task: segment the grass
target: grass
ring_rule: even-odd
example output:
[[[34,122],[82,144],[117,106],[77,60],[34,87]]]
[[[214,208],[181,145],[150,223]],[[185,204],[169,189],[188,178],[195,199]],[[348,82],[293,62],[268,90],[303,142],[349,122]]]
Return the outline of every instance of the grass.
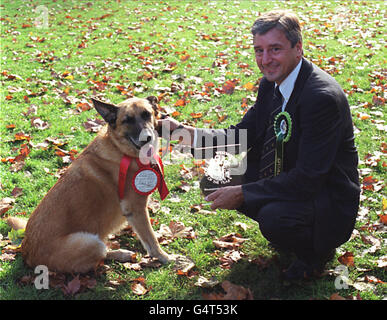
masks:
[[[349,268],[349,278],[356,283],[366,276],[386,282],[386,270],[376,265],[385,253],[386,232],[380,218],[384,211],[382,200],[385,196],[385,127],[386,115],[384,101],[386,50],[383,1],[368,2],[238,1],[225,7],[223,2],[146,1],[40,2],[44,14],[35,12],[35,4],[22,1],[13,1],[1,4],[1,101],[0,198],[12,197],[15,201],[6,215],[29,216],[47,191],[57,180],[57,172],[69,165],[55,152],[76,150],[79,154],[96,134],[85,130],[83,123],[98,116],[93,109],[80,111],[82,103],[87,103],[92,95],[117,103],[126,98],[123,90],[141,97],[152,95],[163,96],[160,105],[168,111],[178,111],[177,119],[201,127],[226,127],[239,121],[244,112],[243,99],[251,106],[256,94],[250,87],[256,85],[260,75],[254,61],[249,28],[259,13],[280,6],[296,11],[304,25],[303,31],[305,56],[334,76],[347,93],[353,116],[363,182],[365,177],[374,177],[371,184],[363,183],[361,209],[368,214],[360,216],[356,224],[358,235],[339,248],[336,258],[348,251],[354,254],[355,266]],[[65,295],[60,289],[36,290],[31,283],[23,284],[21,278],[34,275],[33,270],[25,266],[19,253],[12,261],[0,260],[0,299],[201,299],[203,293],[221,290],[219,285],[209,290],[194,285],[199,275],[209,278],[213,276],[220,282],[227,280],[251,289],[255,299],[328,299],[334,292],[346,297],[378,300],[385,297],[385,284],[368,281],[369,289],[351,285],[347,290],[337,290],[334,285],[335,276],[326,276],[315,281],[289,286],[278,280],[281,270],[287,267],[292,257],[288,255],[280,255],[269,247],[255,222],[233,211],[221,210],[214,214],[192,212],[191,206],[200,204],[208,209],[197,187],[198,177],[187,181],[191,189],[184,193],[179,187],[183,181],[179,164],[168,164],[166,168],[166,180],[172,194],[161,204],[163,208],[152,213],[155,229],[174,220],[192,227],[198,236],[195,240],[176,239],[164,248],[168,251],[189,256],[195,263],[194,276],[178,275],[171,265],[137,271],[129,270],[119,263],[107,261],[104,271],[92,276],[98,281],[94,288],[83,290],[73,296]],[[219,259],[225,252],[214,247],[213,240],[234,231],[249,239],[241,247],[244,257],[229,269],[221,269]],[[121,247],[137,251],[140,258],[145,253],[136,237],[120,236]],[[16,169],[7,159],[17,156],[26,142],[30,151],[21,170]],[[146,278],[146,287],[151,289],[145,295],[137,296],[131,291],[131,282],[140,277]],[[216,94],[215,88],[221,88],[226,81],[238,79],[233,94]],[[372,246],[363,239],[370,235],[381,242],[381,248],[373,252],[366,252]],[[36,18],[43,18],[47,11],[48,28],[39,28],[33,25]],[[265,269],[250,261],[261,256],[270,261]],[[210,86],[210,101],[204,102],[196,97]],[[5,240],[9,230],[4,221],[0,221],[0,232]],[[41,130],[31,124],[37,118],[49,124]],[[186,106],[174,106],[179,99],[186,99]],[[242,231],[235,222],[244,222],[248,228]],[[14,137],[21,132],[29,139],[18,140]],[[328,267],[333,269],[341,264],[335,259]],[[11,195],[15,188],[21,189],[21,196]],[[204,115],[195,119],[191,114],[200,112]],[[42,146],[48,137],[55,141]],[[184,164],[189,168],[194,167],[190,160]],[[67,275],[66,284],[75,275]]]

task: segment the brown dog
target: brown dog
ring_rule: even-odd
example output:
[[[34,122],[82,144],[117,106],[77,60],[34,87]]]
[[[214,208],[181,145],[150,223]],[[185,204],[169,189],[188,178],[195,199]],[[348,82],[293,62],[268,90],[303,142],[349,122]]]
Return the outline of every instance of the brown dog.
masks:
[[[141,147],[155,138],[154,131],[157,123],[156,116],[157,109],[155,96],[146,99],[130,98],[116,106],[93,100],[94,106],[108,124],[70,166],[64,174],[47,194],[29,218],[22,244],[22,255],[28,266],[46,265],[49,270],[65,272],[86,272],[92,269],[103,259],[109,256],[104,242],[109,234],[118,230],[127,221],[131,225],[149,254],[164,263],[173,259],[167,254],[161,249],[151,226],[147,209],[148,196],[136,193],[131,185],[132,177],[139,169],[137,161],[131,161],[126,178],[126,186],[123,192],[123,199],[118,198],[118,190],[120,163],[123,155],[138,159]]]

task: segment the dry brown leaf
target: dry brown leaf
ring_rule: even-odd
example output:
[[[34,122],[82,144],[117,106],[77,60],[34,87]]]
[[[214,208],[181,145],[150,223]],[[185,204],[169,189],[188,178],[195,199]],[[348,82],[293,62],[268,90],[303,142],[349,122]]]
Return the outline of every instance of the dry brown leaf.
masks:
[[[231,233],[224,236],[223,236],[217,240],[213,240],[214,245],[218,248],[235,249],[237,248],[248,239],[242,238],[241,238],[240,234],[236,233]]]
[[[145,295],[148,291],[148,289],[143,285],[145,284],[138,282],[136,282],[132,284],[131,288],[133,293],[137,295]]]
[[[140,277],[133,280],[132,279],[133,283],[131,286],[132,292],[137,295],[145,295],[150,289],[145,287],[147,286],[145,284],[145,279],[142,277]]]
[[[62,288],[62,292],[66,295],[72,295],[77,294],[81,287],[81,283],[79,278],[79,274],[71,280],[67,285],[63,285]]]
[[[352,252],[348,252],[348,250],[346,253],[339,257],[338,256],[338,261],[342,264],[348,266],[354,266],[354,256]]]
[[[225,300],[253,300],[253,296],[251,290],[242,286],[234,284],[227,280],[222,283],[222,288],[226,291],[226,295],[224,297]]]
[[[0,216],[7,212],[8,210],[12,208],[15,201],[15,199],[7,197],[6,197],[0,200]]]
[[[334,293],[330,296],[329,300],[348,300],[346,299],[338,294],[339,293]]]
[[[202,276],[199,276],[198,279],[194,285],[199,287],[206,288],[211,288],[219,284],[219,281],[215,279],[217,278],[212,277],[209,279],[206,278]]]
[[[179,255],[176,255],[175,258],[174,269],[178,274],[183,275],[188,275],[188,274],[195,266],[194,262],[190,259],[187,257]]]
[[[182,222],[176,221],[171,221],[169,225],[161,224],[160,228],[157,232],[156,230],[156,235],[160,243],[164,244],[168,243],[174,239],[175,238],[179,238],[192,239],[196,238],[196,235],[192,227],[185,227],[185,226]]]
[[[244,286],[234,284],[227,280],[224,280],[221,285],[223,289],[225,292],[225,294],[219,293],[213,293],[205,294],[205,293],[202,295],[205,300],[253,300],[253,296],[251,290],[248,288],[242,287]]]
[[[241,259],[244,254],[242,252],[234,250],[228,250],[224,253],[223,257],[220,257],[219,259],[221,263],[221,268],[228,269],[230,269],[233,264]]]

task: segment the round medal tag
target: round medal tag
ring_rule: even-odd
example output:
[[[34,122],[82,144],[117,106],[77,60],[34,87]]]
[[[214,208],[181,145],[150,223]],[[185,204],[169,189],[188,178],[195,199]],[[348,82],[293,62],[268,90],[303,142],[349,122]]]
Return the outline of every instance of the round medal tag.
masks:
[[[277,140],[280,140],[284,142],[288,142],[290,139],[292,131],[292,121],[289,113],[285,111],[286,112],[281,112],[275,117],[274,124],[274,129]]]
[[[153,169],[151,168],[144,168],[136,172],[133,178],[132,183],[134,190],[138,193],[142,195],[148,195],[155,191],[159,183],[159,176],[157,172]]]

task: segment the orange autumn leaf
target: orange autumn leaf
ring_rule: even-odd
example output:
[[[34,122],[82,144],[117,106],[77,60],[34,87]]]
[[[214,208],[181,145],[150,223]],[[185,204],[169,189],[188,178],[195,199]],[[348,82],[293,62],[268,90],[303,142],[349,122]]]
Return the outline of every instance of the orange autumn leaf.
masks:
[[[244,88],[249,91],[253,91],[254,87],[255,87],[253,83],[249,82],[245,84],[244,83],[243,88]]]
[[[21,132],[20,133],[16,133],[14,136],[14,137],[16,141],[25,140],[30,140],[31,138],[32,137]]]
[[[342,264],[348,266],[354,266],[354,256],[352,252],[347,251],[347,252],[338,258],[338,261]]]
[[[363,179],[363,183],[362,186],[363,190],[368,190],[373,191],[374,189],[374,184],[378,182],[378,180],[374,178],[372,177],[374,176],[368,176]]]
[[[230,95],[234,92],[235,88],[235,83],[231,81],[226,81],[226,82],[222,87],[222,91],[227,94],[231,94]]]
[[[185,106],[186,104],[186,100],[184,99],[179,99],[179,101],[178,99],[174,105],[175,106]]]
[[[191,118],[197,119],[202,117],[204,115],[200,112],[196,113],[193,113],[189,114],[193,117]]]
[[[190,55],[188,54],[184,55],[182,55],[180,56],[180,60],[184,62],[185,61],[189,59],[190,57]]]
[[[385,225],[387,225],[387,214],[383,214],[378,217],[380,217],[380,221]]]

